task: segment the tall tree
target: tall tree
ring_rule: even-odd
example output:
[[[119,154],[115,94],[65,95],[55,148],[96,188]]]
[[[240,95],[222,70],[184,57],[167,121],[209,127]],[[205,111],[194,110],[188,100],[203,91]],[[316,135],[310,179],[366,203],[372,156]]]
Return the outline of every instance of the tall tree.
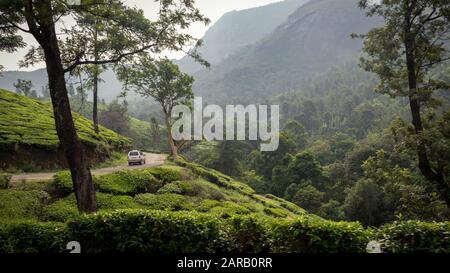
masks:
[[[423,118],[423,109],[433,104],[433,91],[449,87],[448,83],[434,79],[431,72],[433,67],[450,59],[448,40],[450,39],[450,2],[446,0],[384,0],[380,3],[367,0],[359,0],[359,6],[368,10],[368,16],[381,16],[385,20],[385,25],[372,29],[364,38],[364,51],[366,55],[361,62],[363,68],[378,75],[381,81],[376,90],[381,93],[388,94],[394,97],[400,96],[408,98],[410,107],[415,136],[417,140],[417,150],[419,169],[426,179],[436,185],[442,198],[450,208],[450,185],[444,176],[443,167],[439,162],[434,162],[430,159],[427,144],[424,137],[425,133]]]
[[[67,92],[65,74],[83,65],[99,65],[119,62],[124,59],[131,58],[136,54],[147,51],[158,53],[166,49],[179,51],[196,40],[192,37],[180,31],[188,27],[195,22],[209,22],[194,6],[194,0],[161,0],[159,13],[156,22],[146,19],[142,10],[128,7],[120,0],[83,0],[74,6],[73,1],[63,0],[2,0],[0,4],[0,50],[13,52],[18,48],[26,45],[22,36],[19,32],[31,34],[39,45],[39,48],[31,48],[24,63],[27,66],[43,59],[46,63],[49,85],[55,120],[56,129],[61,146],[65,153],[71,173],[79,211],[85,213],[93,212],[97,210],[96,196],[89,165],[75,128]],[[93,45],[89,38],[84,36],[81,25],[76,23],[70,28],[65,28],[61,20],[67,19],[76,21],[78,17],[94,14],[104,19],[107,27],[106,38],[98,50],[98,58],[93,58]]]
[[[84,38],[89,38],[92,44],[92,57],[95,63],[99,60],[100,53],[99,51],[102,47],[101,43],[104,43],[104,39],[109,39],[106,26],[104,24],[108,22],[98,15],[102,8],[101,6],[93,7],[92,13],[77,17],[77,24],[82,27],[77,31],[84,31],[84,33],[78,33],[78,35],[83,35]],[[105,68],[105,65],[91,64],[93,65],[87,65],[83,67],[80,72],[84,73],[87,77],[87,88],[92,89],[93,101],[92,118],[95,133],[99,133],[98,95],[98,86],[101,81],[100,76]],[[69,43],[63,54],[69,54],[78,49],[71,48]]]
[[[177,66],[167,59],[156,61],[147,55],[143,55],[137,63],[121,67],[118,71],[119,79],[123,81],[131,88],[139,94],[145,97],[150,97],[156,100],[161,106],[164,114],[167,132],[168,143],[171,151],[171,155],[175,160],[178,155],[178,149],[172,135],[172,111],[175,106],[189,103],[193,96],[192,86],[194,81],[193,77],[181,72]]]

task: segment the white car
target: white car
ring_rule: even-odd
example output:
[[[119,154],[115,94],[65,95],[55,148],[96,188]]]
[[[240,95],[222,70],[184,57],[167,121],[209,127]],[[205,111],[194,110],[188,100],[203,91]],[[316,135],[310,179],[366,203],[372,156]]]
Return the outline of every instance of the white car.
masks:
[[[135,150],[128,152],[128,162],[129,166],[134,165],[134,164],[145,165],[146,163],[146,161],[145,154],[139,151]]]

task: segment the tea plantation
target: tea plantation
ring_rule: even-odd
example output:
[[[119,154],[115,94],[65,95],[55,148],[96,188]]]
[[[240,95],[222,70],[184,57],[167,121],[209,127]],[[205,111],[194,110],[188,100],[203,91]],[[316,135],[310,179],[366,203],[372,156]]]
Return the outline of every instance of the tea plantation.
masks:
[[[80,242],[84,253],[126,252],[139,253],[215,253],[219,252],[246,253],[328,253],[338,252],[363,253],[369,241],[377,240],[383,243],[383,252],[450,252],[450,223],[399,222],[377,229],[365,228],[357,223],[327,221],[308,213],[298,206],[270,195],[258,195],[249,187],[219,172],[180,159],[157,168],[121,171],[111,174],[94,177],[99,208],[96,214],[79,216],[69,173],[60,171],[52,181],[19,184],[10,189],[7,183],[2,183],[4,189],[0,190],[0,253],[44,252],[57,253],[64,252],[67,243],[74,240]]]
[[[31,147],[48,150],[56,150],[59,144],[58,138],[56,133],[52,107],[50,103],[43,102],[0,89],[0,150],[13,150],[20,146]],[[130,144],[130,140],[112,131],[102,127],[99,134],[95,134],[91,121],[73,112],[73,117],[82,143],[89,147],[95,148],[100,147],[108,147],[114,149],[119,149]]]

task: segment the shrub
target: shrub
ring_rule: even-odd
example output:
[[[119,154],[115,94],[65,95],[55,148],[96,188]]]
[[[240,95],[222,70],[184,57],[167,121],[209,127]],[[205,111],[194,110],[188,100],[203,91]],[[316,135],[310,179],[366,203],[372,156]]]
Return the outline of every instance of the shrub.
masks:
[[[57,191],[59,193],[64,195],[68,195],[73,192],[73,183],[71,177],[71,173],[68,171],[62,171],[64,172],[59,172],[54,175],[53,182],[50,186]]]
[[[265,208],[263,212],[267,215],[270,216],[278,218],[284,218],[288,216],[288,214],[285,210],[278,208]]]
[[[381,243],[383,252],[394,253],[412,253],[416,252],[439,253],[450,253],[450,222],[443,222],[439,223],[433,222],[428,223],[416,221],[408,221],[406,222],[396,222],[384,226],[378,231],[377,235],[378,239]]]
[[[164,185],[161,189],[159,189],[157,193],[160,194],[166,194],[170,193],[175,194],[182,194],[184,193],[184,189],[182,188],[180,184],[175,182],[176,183],[172,183]]]
[[[175,166],[160,166],[162,167],[153,168],[148,171],[155,176],[157,178],[165,183],[170,183],[176,181],[183,180],[183,176],[182,173],[183,169],[179,167]]]
[[[272,240],[272,251],[276,253],[361,253],[366,251],[366,247],[370,239],[370,231],[366,230],[358,223],[338,222],[334,222],[303,217],[305,218],[298,218],[292,221],[282,220],[275,221],[271,224],[269,233]]]
[[[43,210],[43,214],[41,218],[42,220],[46,221],[65,222],[69,220],[77,218],[79,215],[75,196],[76,195],[72,194],[67,197],[47,206]],[[127,196],[120,196],[102,193],[97,193],[97,200],[98,208],[103,211],[121,209],[136,209],[144,207],[135,202],[133,197]]]
[[[195,174],[203,178],[208,181],[221,187],[234,190],[242,194],[247,195],[251,195],[255,193],[255,190],[248,186],[242,183],[234,181],[232,178],[217,171],[213,169],[207,168],[199,164],[189,162],[181,158],[180,158],[175,162],[179,165],[188,168]]]
[[[140,193],[151,192],[155,192],[164,185],[153,176],[151,170],[134,170],[132,171],[128,170],[124,170],[110,174],[97,177],[94,178],[94,182],[96,187],[98,191],[105,193],[109,193],[119,195],[135,195]]]
[[[426,223],[414,221],[394,223],[383,227],[374,234],[371,230],[364,229],[359,223],[335,222],[303,217],[292,220],[276,220],[258,215],[236,216],[220,218],[211,214],[204,214],[193,212],[177,212],[136,210],[123,210],[80,216],[68,222],[67,226],[59,223],[11,222],[0,224],[0,253],[23,253],[38,252],[47,253],[63,252],[68,241],[77,241],[81,243],[83,253],[127,252],[140,253],[213,253],[217,252],[250,253],[364,253],[368,242],[374,238],[381,241],[383,251],[394,253],[429,252],[438,253],[450,253],[450,223]],[[118,196],[105,196],[114,199]],[[212,201],[216,205],[220,202]]]
[[[79,214],[76,202],[75,197],[76,196],[72,195],[68,197],[57,201],[56,202],[45,207],[41,216],[40,219],[44,221],[65,222],[70,219],[76,218]]]
[[[109,194],[101,193],[97,193],[97,201],[99,209],[103,210],[130,209],[135,209],[142,208],[142,206],[137,203],[133,197],[127,196],[121,196]]]
[[[229,230],[229,237],[231,241],[231,245],[234,252],[239,253],[266,253],[270,251],[270,247],[267,229],[266,224],[259,219],[255,216],[235,216],[229,219],[228,218]]]
[[[182,195],[174,194],[163,194],[159,195],[151,194],[142,194],[135,196],[135,202],[143,206],[148,209],[161,210],[170,210],[174,211],[183,210],[187,210],[192,209],[189,202],[188,202],[186,197]]]
[[[9,188],[9,184],[12,176],[8,174],[4,173],[0,173],[0,189],[7,189]]]
[[[69,241],[66,231],[66,225],[54,223],[43,223],[28,221],[30,222],[24,222],[12,223],[0,225],[0,253],[59,253],[64,251],[66,245]]]
[[[49,196],[46,192],[40,191],[27,191],[5,190],[0,190],[0,219],[3,221],[9,220],[28,219],[37,219],[42,212],[42,209],[45,203],[49,200]]]
[[[243,215],[251,213],[249,209],[244,206],[240,204],[228,201],[219,202],[220,205],[212,207],[209,212],[215,214],[217,214],[223,217],[225,217],[235,215]]]
[[[155,192],[165,184],[154,177],[152,169],[146,169],[144,170],[132,170],[134,171],[126,170],[120,171],[110,174],[94,177],[93,179],[96,189],[100,192],[121,195],[133,195],[148,192]],[[52,185],[57,191],[65,195],[68,195],[73,192],[73,184],[71,178],[70,172],[64,171],[66,172],[60,172],[55,175]]]
[[[158,191],[158,194],[171,193],[180,194],[189,196],[200,197],[207,199],[211,199],[219,201],[225,199],[225,196],[216,186],[201,179],[186,181],[178,181],[168,184],[167,184]]]
[[[14,184],[14,189],[22,191],[31,191],[35,190],[42,191],[47,191],[51,190],[51,184],[54,182],[50,181],[27,181],[23,180]]]
[[[69,230],[70,238],[80,242],[84,253],[115,252],[154,253],[212,253],[223,250],[226,242],[226,234],[221,231],[220,221],[214,217],[191,212],[178,213],[159,211],[134,211],[126,210],[109,213],[103,213],[86,216],[69,223]]]

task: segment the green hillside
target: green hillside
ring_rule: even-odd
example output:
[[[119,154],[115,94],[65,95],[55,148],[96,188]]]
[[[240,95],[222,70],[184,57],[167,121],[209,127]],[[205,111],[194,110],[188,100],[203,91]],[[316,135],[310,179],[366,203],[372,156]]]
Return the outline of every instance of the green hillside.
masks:
[[[67,242],[75,240],[81,243],[84,253],[110,253],[114,252],[147,253],[269,253],[357,253],[366,252],[366,246],[370,240],[382,240],[382,247],[384,252],[421,252],[425,249],[435,252],[448,252],[450,248],[447,240],[450,223],[397,222],[378,229],[366,229],[358,223],[328,221],[308,213],[296,205],[271,195],[258,195],[249,187],[219,172],[180,159],[176,164],[172,162],[158,168],[123,171],[93,178],[96,185],[99,213],[80,216],[77,210],[69,174],[63,171],[55,176],[54,181],[20,184],[10,188],[7,183],[0,184],[5,189],[0,189],[0,253],[63,253]]]
[[[49,103],[43,102],[26,97],[4,90],[0,90],[0,150],[9,150],[14,149],[18,146],[24,146],[38,148],[48,150],[56,150],[59,143],[55,128],[52,107]],[[73,115],[80,139],[86,145],[93,148],[108,148],[119,149],[130,144],[130,140],[121,136],[114,132],[105,128],[101,128],[100,133],[96,134],[93,129],[91,121],[73,112]]]
[[[192,211],[220,216],[245,215],[255,214],[261,217],[280,218],[290,218],[307,214],[303,209],[282,199],[269,195],[265,196],[256,194],[250,187],[216,171],[180,159],[176,164],[172,163],[156,168],[136,170],[126,170],[102,176],[94,177],[100,212],[110,212],[121,209],[161,210],[172,211]],[[59,172],[52,181],[21,184],[0,191],[0,218],[1,222],[32,220],[43,222],[65,222],[78,216],[78,212],[69,172]]]

